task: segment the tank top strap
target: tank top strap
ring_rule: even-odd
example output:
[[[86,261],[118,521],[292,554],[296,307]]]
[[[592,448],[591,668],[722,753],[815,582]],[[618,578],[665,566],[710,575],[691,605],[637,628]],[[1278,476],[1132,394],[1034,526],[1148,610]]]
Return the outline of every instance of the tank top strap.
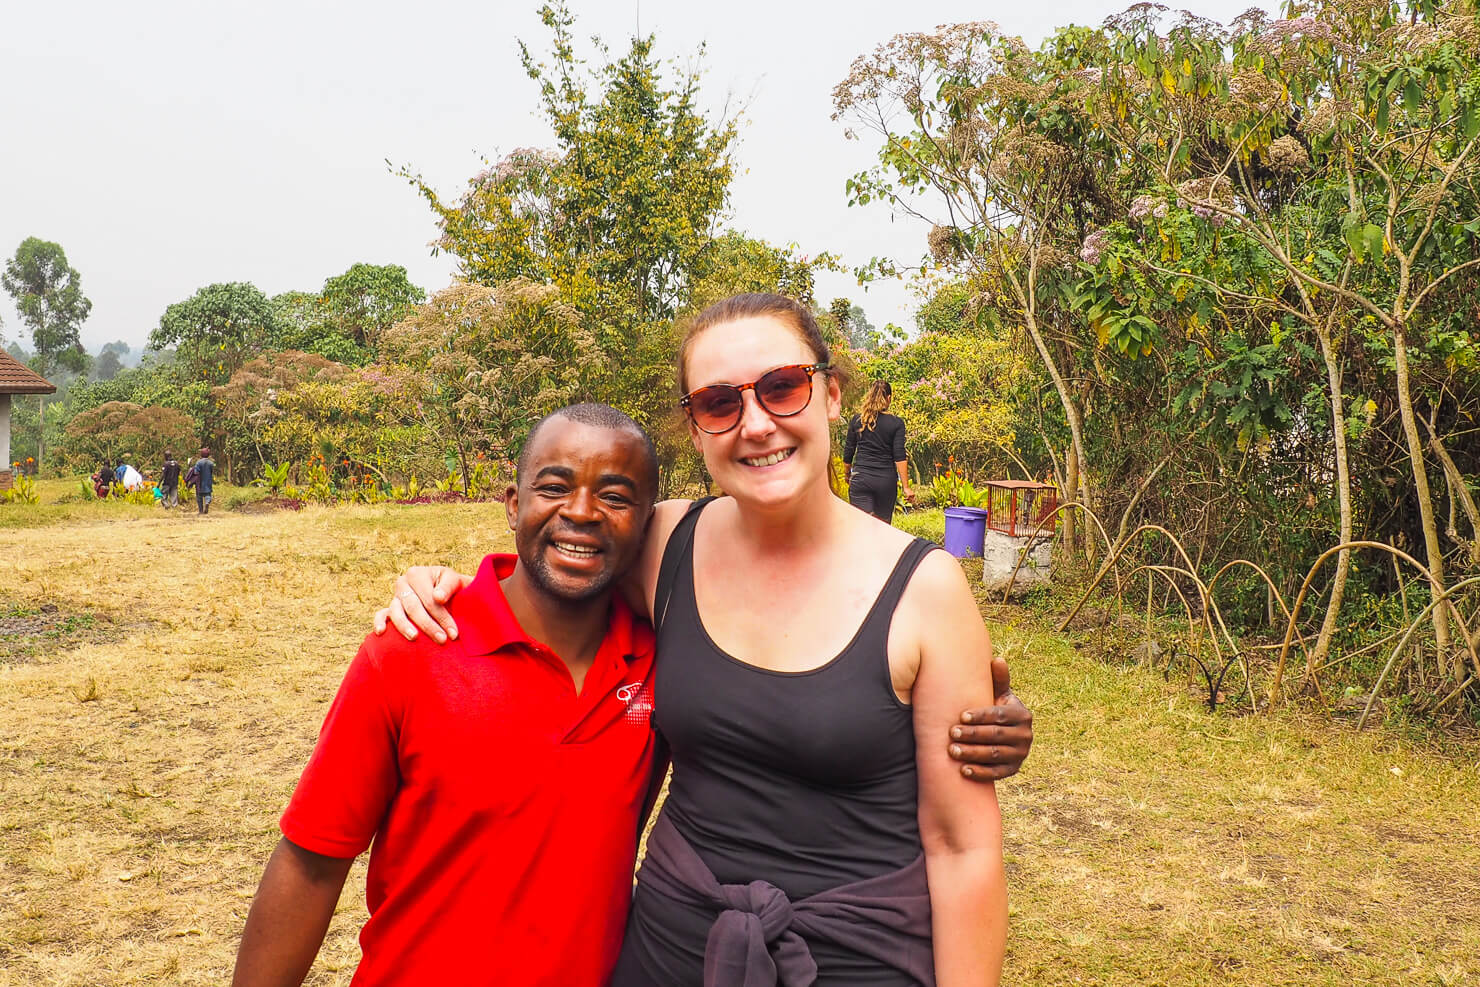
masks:
[[[881,652],[888,653],[885,644],[894,612],[914,572],[925,556],[941,546],[925,538],[916,537],[902,552],[870,612],[865,619],[858,636],[860,643],[866,639],[873,640]]]
[[[699,514],[705,506],[716,498],[710,495],[693,502],[671,532],[665,547],[661,562],[655,591],[652,622],[655,632],[660,628],[662,620],[667,611],[681,566],[686,562],[691,567],[692,544]]]
[[[941,547],[935,543],[922,537],[916,537],[906,548],[900,557],[879,599],[879,609],[893,612],[915,570],[926,555]]]

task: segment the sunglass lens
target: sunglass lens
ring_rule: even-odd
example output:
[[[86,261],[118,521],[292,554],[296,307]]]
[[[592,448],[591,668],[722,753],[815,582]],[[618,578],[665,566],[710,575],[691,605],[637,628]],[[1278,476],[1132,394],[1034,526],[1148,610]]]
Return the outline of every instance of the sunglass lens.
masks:
[[[741,395],[737,388],[726,386],[713,386],[698,390],[690,396],[690,410],[697,425],[707,431],[722,431],[733,425],[739,418],[742,408]]]
[[[811,379],[806,370],[798,366],[777,368],[763,376],[756,384],[756,393],[762,405],[773,414],[785,416],[799,413],[809,402],[811,394]]]

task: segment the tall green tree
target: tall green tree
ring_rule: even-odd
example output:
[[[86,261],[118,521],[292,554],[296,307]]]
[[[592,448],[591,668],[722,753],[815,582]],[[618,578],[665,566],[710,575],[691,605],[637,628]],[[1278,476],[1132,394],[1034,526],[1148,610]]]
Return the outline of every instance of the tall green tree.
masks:
[[[190,298],[169,306],[148,339],[150,348],[158,351],[173,346],[179,359],[196,378],[215,384],[224,383],[243,363],[268,346],[276,334],[278,314],[268,297],[250,283],[216,283],[202,288]]]
[[[591,69],[577,52],[572,33],[574,19],[563,3],[542,7],[540,16],[551,34],[550,50],[543,59],[521,44],[523,67],[539,87],[542,113],[555,135],[552,149],[515,149],[490,169],[472,178],[461,198],[447,201],[416,175],[402,171],[433,207],[442,231],[437,247],[459,258],[461,278],[491,286],[521,278],[553,285],[594,331],[607,377],[595,382],[597,392],[651,426],[663,415],[671,387],[670,321],[685,300],[726,205],[733,168],[731,149],[736,134],[734,120],[710,121],[698,108],[698,75],[688,72],[669,83],[653,53],[654,37],[634,38],[624,56]]]
[[[1252,12],[1227,31],[1193,20],[1160,34],[1155,11],[1133,10],[1110,24],[1093,89],[1101,129],[1131,157],[1154,166],[1145,197],[1187,217],[1184,257],[1174,259],[1158,246],[1142,266],[1161,279],[1191,273],[1228,308],[1259,299],[1270,315],[1315,337],[1324,366],[1343,542],[1351,539],[1354,525],[1346,414],[1346,352],[1363,351],[1377,360],[1356,362],[1391,396],[1398,423],[1396,450],[1408,460],[1408,488],[1434,594],[1442,592],[1448,565],[1435,490],[1446,488],[1471,527],[1469,563],[1480,561],[1480,518],[1446,442],[1446,432],[1467,434],[1477,345],[1466,300],[1480,287],[1480,197],[1480,29],[1471,3],[1340,4],[1325,0],[1295,0],[1277,21]],[[1343,552],[1313,661],[1321,661],[1333,635],[1347,570]],[[1450,638],[1445,606],[1433,614],[1441,663],[1448,660]],[[1242,256],[1250,260],[1237,277],[1223,259]]]
[[[353,340],[356,345],[373,352],[377,347],[381,334],[427,299],[424,290],[410,281],[405,268],[399,265],[376,265],[359,262],[342,274],[327,279],[317,299],[323,317],[341,334]]]
[[[116,350],[105,349],[96,360],[94,367],[94,376],[100,380],[111,380],[119,373],[123,365]]]
[[[82,293],[80,273],[68,263],[64,250],[59,244],[31,236],[21,243],[0,274],[0,284],[12,297],[22,320],[31,329],[35,369],[44,376],[62,367],[78,372],[86,365],[79,335],[81,325],[89,315],[93,303]]]

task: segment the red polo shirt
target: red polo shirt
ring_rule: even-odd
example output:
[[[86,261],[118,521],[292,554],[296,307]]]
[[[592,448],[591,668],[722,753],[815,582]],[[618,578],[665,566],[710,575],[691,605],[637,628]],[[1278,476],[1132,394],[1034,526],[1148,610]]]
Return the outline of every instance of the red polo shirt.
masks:
[[[391,634],[366,637],[327,714],[317,745],[280,823],[285,838],[311,852],[342,858],[357,856],[373,843],[366,886],[370,918],[359,935],[363,954],[353,984],[480,984],[600,987],[618,956],[630,897],[639,817],[656,746],[650,726],[653,633],[614,595],[611,624],[578,696],[566,666],[552,651],[526,635],[511,613],[498,581],[513,571],[515,555],[486,557],[474,581],[451,602],[461,638],[444,646]]]

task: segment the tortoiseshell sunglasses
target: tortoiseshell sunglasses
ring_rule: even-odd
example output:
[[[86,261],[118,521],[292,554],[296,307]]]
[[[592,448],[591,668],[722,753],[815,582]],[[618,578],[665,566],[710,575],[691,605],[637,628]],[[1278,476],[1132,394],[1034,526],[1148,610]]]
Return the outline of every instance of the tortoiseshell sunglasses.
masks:
[[[829,364],[798,365],[776,367],[753,382],[739,385],[717,384],[697,389],[684,396],[679,403],[697,427],[708,434],[722,434],[737,426],[743,415],[743,391],[752,390],[759,405],[772,416],[789,417],[800,413],[809,405],[812,394],[812,379],[817,372],[831,369]]]

